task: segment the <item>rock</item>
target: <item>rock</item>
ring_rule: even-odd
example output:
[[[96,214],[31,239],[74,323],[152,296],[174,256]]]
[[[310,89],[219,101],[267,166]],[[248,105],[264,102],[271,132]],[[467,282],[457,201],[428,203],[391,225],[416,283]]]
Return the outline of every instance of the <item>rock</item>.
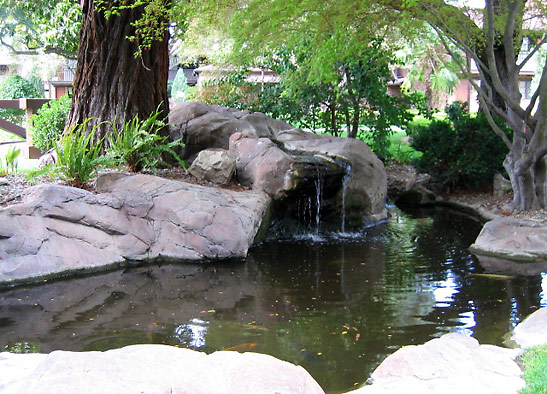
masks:
[[[201,180],[203,180],[220,185],[226,185],[231,181],[236,169],[236,163],[234,159],[229,156],[228,151],[221,149],[207,149],[200,152],[188,170],[190,174]]]
[[[40,156],[38,163],[38,165],[40,169],[53,164],[57,162],[57,153],[54,148],[47,151],[47,152]]]
[[[121,264],[128,264],[132,261],[175,260],[198,261],[214,259],[244,258],[263,226],[268,224],[267,215],[271,199],[264,192],[250,191],[240,192],[191,184],[147,175],[129,176],[117,173],[102,174],[97,184],[99,194],[76,188],[46,184],[32,187],[21,203],[0,210],[0,283],[13,283],[63,275],[71,272],[103,270]]]
[[[284,192],[292,188],[290,181],[289,171],[293,163],[292,158],[286,153],[274,145],[272,141],[266,138],[246,138],[240,133],[234,133],[230,139],[230,152],[233,157],[236,157],[236,169],[239,182],[243,185],[251,187],[255,190],[261,190],[274,197],[278,197]]]
[[[515,328],[512,333],[511,338],[519,347],[524,348],[547,344],[547,306],[546,308],[542,308],[536,311],[527,317],[520,323]]]
[[[512,186],[510,181],[505,178],[500,173],[496,173],[494,177],[493,182],[493,195],[496,196],[501,196],[509,193],[512,192]]]
[[[49,354],[20,354],[0,353],[0,391],[5,394],[30,393],[53,393],[57,394],[70,393],[114,393],[123,394],[156,393],[202,394],[219,393],[225,394],[234,393],[285,393],[318,394],[324,392],[307,371],[302,368],[267,355],[226,351],[216,352],[209,355],[191,350],[162,345],[135,345],[104,352],[81,352],[55,351]]]
[[[451,333],[418,346],[405,346],[386,358],[372,374],[372,384],[352,392],[356,394],[405,393],[434,394],[441,393],[452,394],[471,393],[494,394],[516,394],[525,386],[521,370],[514,359],[520,354],[520,350],[503,348],[490,345],[480,345],[477,340],[457,333]]]
[[[386,168],[387,174],[387,185],[388,194],[391,199],[395,200],[403,193],[407,192],[412,189],[415,185],[417,180],[417,174],[415,169],[411,166],[402,166],[394,164]]]
[[[5,186],[9,185],[9,181],[6,178],[0,177],[0,186]]]
[[[387,190],[387,181],[383,164],[362,141],[315,134],[296,129],[282,121],[270,118],[263,114],[195,103],[179,103],[173,110],[170,118],[172,139],[182,138],[185,146],[180,155],[187,160],[193,160],[200,151],[209,148],[229,149],[231,155],[236,161],[236,175],[238,182],[257,190],[265,191],[277,202],[274,212],[298,216],[296,206],[310,205],[307,201],[316,200],[318,195],[321,200],[314,208],[323,217],[340,221],[342,217],[352,226],[356,227],[376,222],[387,217],[385,206]]]
[[[396,200],[396,204],[416,206],[434,204],[438,201],[435,194],[422,186],[416,185],[414,187],[407,191],[400,193]]]
[[[489,256],[516,261],[544,263],[547,262],[547,225],[529,220],[524,220],[512,218],[497,218],[486,223],[481,231],[474,244],[471,245],[469,249],[475,254]]]

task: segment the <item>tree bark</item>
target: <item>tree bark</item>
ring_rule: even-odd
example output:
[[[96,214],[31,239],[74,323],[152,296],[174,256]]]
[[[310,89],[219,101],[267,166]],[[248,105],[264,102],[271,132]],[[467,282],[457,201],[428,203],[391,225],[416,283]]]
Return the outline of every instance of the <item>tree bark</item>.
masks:
[[[119,131],[124,120],[128,120],[138,115],[140,119],[145,119],[158,108],[167,118],[168,110],[167,83],[169,62],[168,41],[168,31],[166,30],[162,41],[155,41],[150,48],[143,50],[141,57],[134,57],[139,45],[125,37],[134,35],[134,28],[130,25],[141,17],[144,10],[142,6],[132,9],[122,10],[119,15],[113,15],[106,19],[103,13],[96,10],[94,0],[82,0],[82,10],[83,14],[78,55],[78,63],[75,71],[72,107],[68,117],[67,130],[76,125],[83,123],[86,119],[91,118],[90,125],[98,125],[96,138],[100,138],[112,132],[111,124],[101,122],[116,122]]]

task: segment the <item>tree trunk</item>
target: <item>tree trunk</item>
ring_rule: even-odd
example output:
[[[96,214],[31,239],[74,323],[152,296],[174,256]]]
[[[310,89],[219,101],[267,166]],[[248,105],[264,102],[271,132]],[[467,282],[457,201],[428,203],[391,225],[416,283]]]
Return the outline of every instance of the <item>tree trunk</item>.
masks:
[[[78,63],[75,71],[73,101],[67,124],[67,129],[82,123],[88,118],[92,118],[91,125],[98,125],[97,139],[110,133],[113,128],[108,124],[99,124],[103,121],[116,122],[120,131],[122,122],[138,115],[140,119],[144,119],[159,108],[167,118],[168,110],[167,83],[169,62],[168,41],[168,32],[165,31],[163,40],[154,42],[150,49],[143,50],[141,57],[134,58],[139,45],[125,38],[135,34],[131,23],[139,19],[143,13],[143,7],[120,11],[120,15],[113,15],[106,19],[103,13],[95,10],[94,0],[82,0],[82,10],[83,14],[78,55]]]

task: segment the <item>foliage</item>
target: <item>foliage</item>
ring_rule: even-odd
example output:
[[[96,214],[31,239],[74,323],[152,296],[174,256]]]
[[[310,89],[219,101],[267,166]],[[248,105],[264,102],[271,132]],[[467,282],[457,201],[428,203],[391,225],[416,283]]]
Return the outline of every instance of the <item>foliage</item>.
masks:
[[[115,165],[115,160],[109,155],[101,155],[103,139],[96,141],[94,137],[98,125],[95,125],[90,131],[88,125],[89,118],[83,123],[71,128],[54,147],[57,157],[56,163],[47,166],[33,174],[33,176],[47,175],[54,176],[58,176],[69,185],[77,187],[85,188],[90,179],[96,176],[101,168]]]
[[[44,153],[53,148],[62,135],[71,105],[71,98],[67,95],[65,95],[58,100],[53,100],[43,105],[31,119],[33,144]]]
[[[521,392],[521,394],[543,394],[547,393],[547,346],[537,346],[526,350],[521,358],[524,365],[524,378],[526,382],[526,387]]]
[[[159,108],[146,119],[141,121],[137,116],[129,121],[123,123],[122,130],[117,130],[116,122],[113,123],[113,132],[110,140],[108,152],[113,156],[118,163],[126,165],[130,171],[137,172],[147,168],[155,169],[159,165],[169,165],[161,157],[167,153],[176,159],[182,167],[187,168],[186,163],[181,160],[173,149],[182,145],[181,140],[167,142],[168,136],[160,136],[158,132],[167,125],[165,121],[159,118],[161,115]]]
[[[503,160],[507,152],[507,148],[492,131],[484,115],[480,114],[475,118],[467,115],[467,103],[456,102],[446,108],[450,120],[434,120],[427,126],[416,126],[410,130],[411,146],[418,151],[422,152],[422,156],[416,160],[416,165],[419,170],[426,172],[438,179],[445,188],[451,190],[456,187],[475,188],[491,184],[495,173],[501,171]],[[507,134],[510,131],[505,127]]]
[[[195,90],[190,98],[197,101],[203,102],[207,104],[224,106],[239,109],[249,109],[258,101],[256,87],[246,81],[247,73],[247,69],[240,69],[238,70],[228,70],[222,71],[220,75],[214,77],[204,82]]]
[[[36,1],[0,0],[0,16],[2,20],[0,27],[0,42],[16,53],[55,53],[69,57],[74,57],[77,50],[79,33],[81,22],[81,10],[79,2],[71,0],[46,0]]]
[[[460,80],[458,64],[450,57],[433,29],[429,28],[424,30],[421,34],[417,34],[413,40],[404,43],[403,48],[398,51],[398,56],[405,69],[409,70],[404,83],[415,91],[423,91],[429,108],[437,108],[447,97],[447,95],[453,93]]]
[[[180,102],[185,100],[188,88],[188,82],[183,69],[178,69],[175,77],[172,84],[171,91],[171,96],[176,100],[174,101]]]
[[[13,174],[17,173],[18,166],[17,159],[20,153],[20,149],[16,149],[12,147],[10,147],[7,152],[5,158],[7,171],[9,174],[10,170]]]
[[[123,11],[133,10],[139,8],[143,9],[138,19],[130,23],[134,30],[134,34],[126,37],[128,40],[136,42],[138,46],[138,50],[134,54],[135,57],[140,57],[144,50],[150,49],[155,41],[163,41],[167,37],[166,33],[172,16],[171,11],[171,1],[165,0],[140,0],[129,2],[124,1],[120,2],[108,0],[95,0],[95,9],[100,12],[103,12],[106,19],[113,17],[120,16]]]
[[[8,99],[31,98],[43,97],[43,88],[37,89],[36,84],[24,78],[17,74],[9,74],[0,84],[0,99]],[[0,109],[0,117],[6,120],[19,125],[23,125],[25,119],[23,110],[17,109]]]

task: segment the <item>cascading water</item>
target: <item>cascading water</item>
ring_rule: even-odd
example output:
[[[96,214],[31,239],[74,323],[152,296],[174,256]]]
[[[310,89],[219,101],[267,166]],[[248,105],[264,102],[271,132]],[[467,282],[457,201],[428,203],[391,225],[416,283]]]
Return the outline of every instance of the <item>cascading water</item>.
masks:
[[[343,179],[342,188],[342,212],[341,231],[343,235],[346,231],[345,227],[346,217],[346,202],[347,186],[349,182],[351,174],[351,165],[347,164],[345,167],[345,171]]]
[[[315,216],[316,233],[319,232],[320,225],[321,219],[321,212],[322,192],[323,182],[322,175],[318,168],[317,173],[317,177],[315,181],[316,191],[316,218]]]

